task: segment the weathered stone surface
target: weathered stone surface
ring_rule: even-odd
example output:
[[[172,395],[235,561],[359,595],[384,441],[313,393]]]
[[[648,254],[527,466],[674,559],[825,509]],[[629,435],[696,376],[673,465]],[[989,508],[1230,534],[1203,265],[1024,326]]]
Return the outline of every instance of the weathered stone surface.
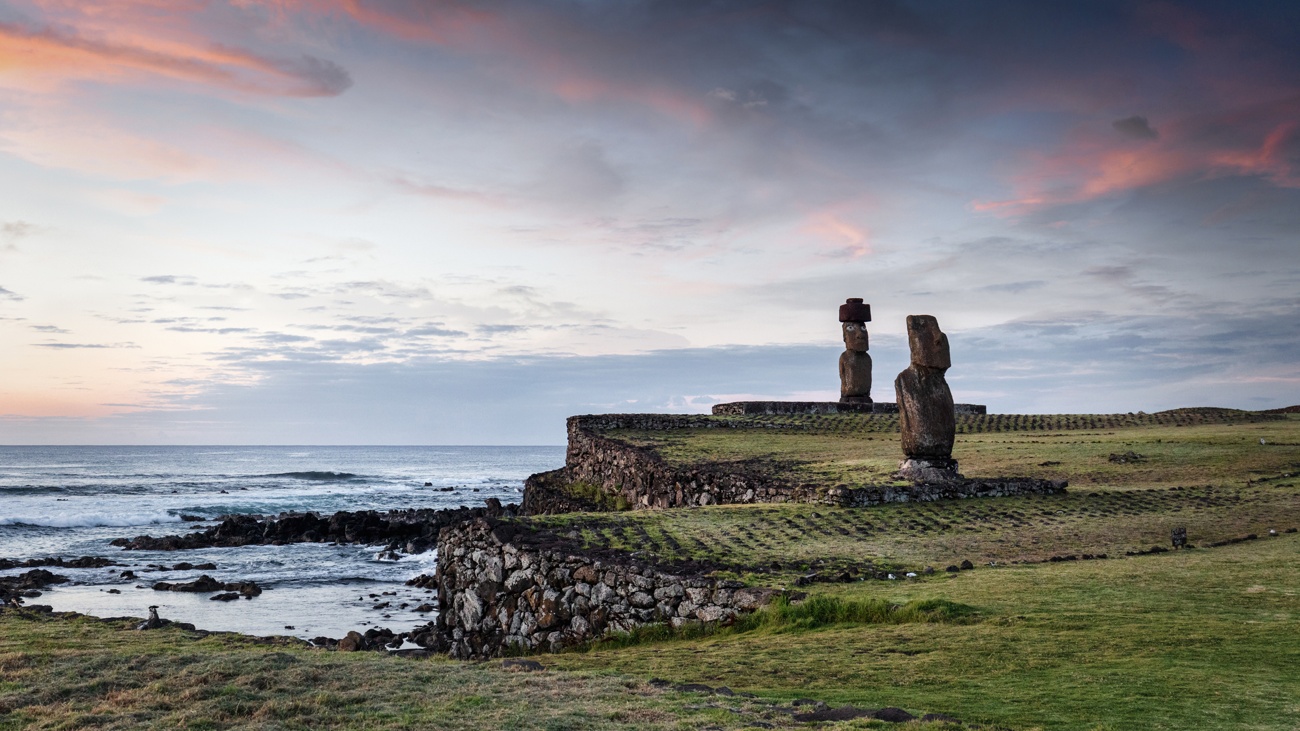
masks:
[[[511,543],[502,543],[492,521],[477,519],[443,529],[438,542],[439,615],[433,632],[419,636],[417,643],[461,659],[481,659],[521,651],[554,651],[653,622],[670,621],[675,627],[690,621],[727,622],[740,613],[755,610],[780,593],[776,589],[745,588],[734,582],[717,581],[689,571],[681,573],[636,563],[626,554],[585,551],[546,532],[526,532],[514,536]],[[519,564],[538,568],[518,570],[502,579],[496,566],[509,562],[511,555]]]
[[[841,382],[841,401],[849,403],[872,403],[870,395],[872,384],[872,359],[868,352],[847,349],[841,355],[839,361],[839,370]],[[846,343],[848,338],[846,333]]]
[[[870,393],[872,384],[872,360],[869,354],[869,339],[866,322],[870,321],[870,305],[864,304],[862,298],[850,298],[839,308],[839,319],[841,323],[843,339],[846,349],[839,359],[839,372],[841,383],[841,401],[847,403],[871,403]]]
[[[950,460],[955,436],[955,419],[952,395],[944,376],[951,363],[947,337],[941,331],[935,318],[928,315],[912,315],[907,318],[912,363],[896,378],[895,387],[899,407],[901,440],[904,454],[913,460],[926,460],[926,468],[939,467],[941,461]]]
[[[907,322],[911,363],[922,367],[935,368],[945,371],[951,367],[951,356],[948,338],[941,330],[936,318],[930,315],[908,315]]]

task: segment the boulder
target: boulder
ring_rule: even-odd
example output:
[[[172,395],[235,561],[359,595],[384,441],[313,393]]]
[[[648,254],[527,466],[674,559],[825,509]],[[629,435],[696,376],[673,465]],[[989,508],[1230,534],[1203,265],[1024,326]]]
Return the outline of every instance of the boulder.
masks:
[[[369,644],[365,637],[356,631],[350,631],[346,636],[337,642],[336,649],[341,652],[350,652],[361,651],[369,649]]]

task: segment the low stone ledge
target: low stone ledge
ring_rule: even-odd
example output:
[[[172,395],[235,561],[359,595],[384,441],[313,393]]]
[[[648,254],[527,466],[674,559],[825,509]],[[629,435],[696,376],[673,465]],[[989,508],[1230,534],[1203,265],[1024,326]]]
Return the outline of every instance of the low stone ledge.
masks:
[[[894,502],[925,502],[949,499],[961,499],[979,497],[1000,497],[1031,494],[1038,495],[1062,494],[1067,491],[1068,481],[1041,480],[1029,478],[1005,478],[965,479],[952,482],[932,483],[918,483],[902,486],[870,486],[856,487],[838,486],[825,490],[816,501],[846,507],[865,507]]]
[[[529,531],[516,525],[479,518],[442,529],[438,545],[438,616],[432,647],[460,659],[481,659],[539,651],[555,651],[649,624],[662,623],[677,627],[693,622],[727,622],[739,614],[756,610],[781,592],[774,589],[745,587],[737,582],[714,580],[700,572],[680,571],[634,562],[626,553],[585,551],[545,531]]]

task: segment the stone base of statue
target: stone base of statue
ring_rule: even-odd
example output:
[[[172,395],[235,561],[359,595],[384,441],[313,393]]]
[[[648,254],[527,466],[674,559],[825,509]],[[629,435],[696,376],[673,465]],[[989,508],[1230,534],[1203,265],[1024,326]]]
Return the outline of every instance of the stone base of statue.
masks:
[[[958,473],[958,463],[955,459],[935,458],[908,458],[901,462],[896,478],[908,480],[915,483],[935,484],[940,483],[951,483],[963,481],[964,477]]]
[[[847,404],[871,404],[875,402],[868,396],[841,396],[838,403]]]

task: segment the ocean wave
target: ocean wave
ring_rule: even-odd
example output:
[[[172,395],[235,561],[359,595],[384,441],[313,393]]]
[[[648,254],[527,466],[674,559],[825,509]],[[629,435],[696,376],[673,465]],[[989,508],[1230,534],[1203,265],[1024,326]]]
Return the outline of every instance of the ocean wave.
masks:
[[[275,473],[261,476],[266,477],[284,477],[304,480],[325,481],[341,481],[362,479],[360,476],[352,473],[324,471],[300,471],[296,472]]]
[[[21,486],[0,486],[0,495],[8,496],[17,495],[34,495],[71,492],[68,488],[61,486],[23,485]]]
[[[0,516],[0,526],[28,526],[62,528],[97,527],[123,527],[182,522],[179,516],[164,512],[155,513],[93,513],[48,515]]]

